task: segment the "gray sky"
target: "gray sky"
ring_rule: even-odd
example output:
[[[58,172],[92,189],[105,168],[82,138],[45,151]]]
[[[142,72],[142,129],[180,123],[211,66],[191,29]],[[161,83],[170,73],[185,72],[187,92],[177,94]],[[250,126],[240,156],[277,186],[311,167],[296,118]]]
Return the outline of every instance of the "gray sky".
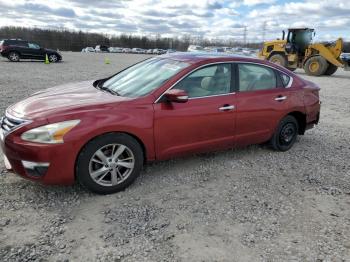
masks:
[[[245,0],[241,1],[233,0],[176,0],[172,1],[166,0],[99,0],[53,0],[49,1],[39,0],[28,1],[24,0],[0,0],[0,26],[12,25],[17,26],[52,28],[63,28],[111,34],[129,33],[143,35],[152,35],[159,34],[167,36],[180,36],[186,34],[210,38],[221,38],[242,40],[244,27],[248,27],[248,41],[261,41],[263,24],[266,23],[265,40],[281,37],[281,30],[290,27],[314,27],[317,31],[318,40],[335,40],[340,36],[350,41],[350,2],[346,0],[298,0],[292,1],[280,0]]]

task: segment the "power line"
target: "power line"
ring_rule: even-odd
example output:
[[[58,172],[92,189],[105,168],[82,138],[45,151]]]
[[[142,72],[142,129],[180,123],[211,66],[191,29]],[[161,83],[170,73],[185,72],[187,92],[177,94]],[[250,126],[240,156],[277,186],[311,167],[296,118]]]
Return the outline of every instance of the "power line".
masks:
[[[264,21],[262,27],[262,42],[266,41],[265,40],[266,28],[267,23],[268,22]]]
[[[244,32],[243,39],[244,37],[243,43],[244,41],[244,46],[248,45],[247,44],[247,26],[244,26]]]

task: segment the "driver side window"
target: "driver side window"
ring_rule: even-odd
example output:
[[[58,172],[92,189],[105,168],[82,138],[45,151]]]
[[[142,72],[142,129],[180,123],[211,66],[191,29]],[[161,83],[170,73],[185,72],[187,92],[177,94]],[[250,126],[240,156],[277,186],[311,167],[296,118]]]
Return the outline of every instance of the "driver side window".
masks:
[[[231,85],[231,64],[218,64],[216,65],[211,65],[197,70],[186,77],[173,87],[176,89],[181,89],[187,92],[190,98],[210,96],[230,93]]]

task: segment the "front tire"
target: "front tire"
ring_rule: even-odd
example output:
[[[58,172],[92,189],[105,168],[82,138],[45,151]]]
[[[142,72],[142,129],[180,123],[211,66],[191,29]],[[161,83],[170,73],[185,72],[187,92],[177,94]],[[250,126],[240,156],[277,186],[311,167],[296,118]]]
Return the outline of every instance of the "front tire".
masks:
[[[283,55],[279,54],[274,54],[276,55],[272,55],[269,59],[270,62],[280,65],[284,67],[288,66],[287,65],[287,60]]]
[[[76,176],[78,181],[89,190],[98,194],[109,194],[118,192],[125,189],[127,187],[138,177],[142,169],[144,156],[143,155],[143,151],[139,143],[132,137],[126,134],[118,133],[109,133],[96,138],[85,145],[78,157],[76,165]]]
[[[8,55],[8,59],[12,62],[19,62],[20,60],[20,56],[18,52],[10,52]]]
[[[299,128],[297,120],[292,116],[288,115],[281,120],[273,136],[270,141],[272,148],[278,151],[286,151],[290,149],[294,144],[296,140],[298,134],[298,130]]]
[[[59,61],[58,56],[54,54],[50,54],[48,58],[50,63],[55,63]]]

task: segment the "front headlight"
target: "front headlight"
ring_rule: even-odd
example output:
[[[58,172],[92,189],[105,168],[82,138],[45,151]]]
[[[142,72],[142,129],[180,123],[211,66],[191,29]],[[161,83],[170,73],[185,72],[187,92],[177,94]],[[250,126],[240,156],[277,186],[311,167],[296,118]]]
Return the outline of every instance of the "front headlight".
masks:
[[[80,120],[72,120],[70,121],[66,121],[47,125],[32,129],[23,133],[21,136],[22,139],[26,141],[41,143],[54,144],[62,143],[64,142],[63,138],[65,134],[66,134],[73,128],[80,123]]]

